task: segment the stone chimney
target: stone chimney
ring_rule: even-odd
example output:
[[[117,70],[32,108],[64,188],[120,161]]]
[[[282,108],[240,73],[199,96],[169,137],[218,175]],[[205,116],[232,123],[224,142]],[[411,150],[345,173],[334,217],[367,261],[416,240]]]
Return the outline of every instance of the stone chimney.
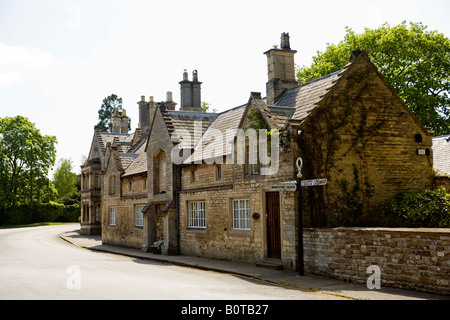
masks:
[[[196,69],[193,73],[193,81],[189,81],[188,76],[187,70],[185,70],[183,74],[183,81],[179,82],[181,89],[181,102],[180,111],[185,111],[202,112],[201,103],[201,85],[203,83],[198,81],[198,73]]]
[[[146,102],[145,97],[146,96],[141,96],[141,100],[137,103],[139,107],[139,121],[138,128],[139,128],[144,132],[148,129],[150,128],[149,119],[150,121],[149,108],[149,102]]]
[[[166,101],[164,103],[168,111],[169,110],[175,110],[176,105],[177,105],[173,100],[173,93],[170,91],[169,90],[166,94]]]
[[[291,50],[289,33],[282,33],[281,38],[281,44],[279,49],[275,46],[271,49],[265,52],[268,60],[268,81],[266,85],[267,95],[267,104],[271,105],[275,103],[277,99],[284,90],[297,86],[298,82],[295,77],[295,67],[294,56],[297,51]]]
[[[128,134],[128,122],[129,118],[126,114],[126,110],[124,109],[122,113],[121,120],[121,133],[124,134]]]
[[[118,110],[116,107],[114,110],[114,114],[112,120],[112,133],[117,134],[119,134],[121,131],[121,118],[119,115]]]

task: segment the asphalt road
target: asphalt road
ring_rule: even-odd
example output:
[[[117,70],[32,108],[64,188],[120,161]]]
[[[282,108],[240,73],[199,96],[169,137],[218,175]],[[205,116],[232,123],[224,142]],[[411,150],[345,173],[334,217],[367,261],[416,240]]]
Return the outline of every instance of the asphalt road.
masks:
[[[37,299],[42,300],[91,300],[95,299],[104,300],[230,300],[327,300],[340,299],[333,296],[283,288],[237,276],[164,264],[117,255],[92,251],[74,246],[60,239],[59,234],[75,229],[73,225],[39,227],[0,230],[0,299],[29,300]]]

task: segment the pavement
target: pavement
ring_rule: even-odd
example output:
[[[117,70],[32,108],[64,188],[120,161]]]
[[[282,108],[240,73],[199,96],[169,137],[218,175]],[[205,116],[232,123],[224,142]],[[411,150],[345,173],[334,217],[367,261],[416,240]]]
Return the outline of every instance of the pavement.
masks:
[[[101,236],[85,235],[80,235],[79,229],[61,234],[60,237],[64,240],[76,246],[87,249],[121,255],[141,259],[145,259],[180,266],[212,271],[245,277],[260,281],[293,289],[301,290],[353,300],[450,300],[450,296],[445,296],[413,291],[387,287],[381,287],[381,289],[369,290],[365,284],[359,284],[347,282],[341,280],[322,277],[317,275],[305,273],[303,277],[294,272],[287,270],[276,270],[271,268],[259,267],[255,265],[245,264],[219,260],[196,257],[177,255],[179,256],[168,256],[157,254],[144,252],[139,249],[103,244],[102,245]]]

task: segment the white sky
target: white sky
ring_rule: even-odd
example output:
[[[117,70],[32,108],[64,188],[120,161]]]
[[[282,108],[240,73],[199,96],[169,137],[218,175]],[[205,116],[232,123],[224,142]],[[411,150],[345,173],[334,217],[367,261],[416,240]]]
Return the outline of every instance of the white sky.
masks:
[[[216,1],[186,0],[182,1],[116,0],[74,0],[70,1],[52,0],[0,0],[0,117],[22,115],[30,119],[43,134],[57,136],[58,157],[71,158],[78,173],[82,155],[88,154],[98,114],[103,98],[113,93],[123,98],[124,106],[132,120],[133,132],[138,123],[137,103],[141,95],[154,96],[156,101],[165,100],[167,91],[172,91],[175,102],[179,103],[179,83],[184,69],[188,69],[191,79],[193,70],[197,68],[202,86],[202,99],[221,111],[246,103],[252,90],[260,92],[265,96],[265,84],[267,80],[267,61],[263,53],[274,45],[279,45],[281,32],[290,32],[291,48],[297,50],[296,61],[297,65],[310,65],[312,56],[325,49],[327,43],[337,43],[342,40],[347,26],[361,34],[365,27],[376,28],[386,21],[393,26],[403,21],[422,22],[429,28],[450,37],[450,0],[333,1],[317,0],[312,1],[294,0],[259,1],[241,0]]]

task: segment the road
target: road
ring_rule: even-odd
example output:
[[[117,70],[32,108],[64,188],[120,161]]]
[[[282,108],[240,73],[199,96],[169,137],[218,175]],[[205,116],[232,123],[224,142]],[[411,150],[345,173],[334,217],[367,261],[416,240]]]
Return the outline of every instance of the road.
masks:
[[[77,225],[51,226],[0,230],[0,299],[29,300],[33,299],[46,300],[130,300],[273,300],[330,300],[339,298],[327,295],[283,288],[237,276],[170,265],[107,253],[95,252],[74,246],[62,240],[58,235],[75,229]]]

